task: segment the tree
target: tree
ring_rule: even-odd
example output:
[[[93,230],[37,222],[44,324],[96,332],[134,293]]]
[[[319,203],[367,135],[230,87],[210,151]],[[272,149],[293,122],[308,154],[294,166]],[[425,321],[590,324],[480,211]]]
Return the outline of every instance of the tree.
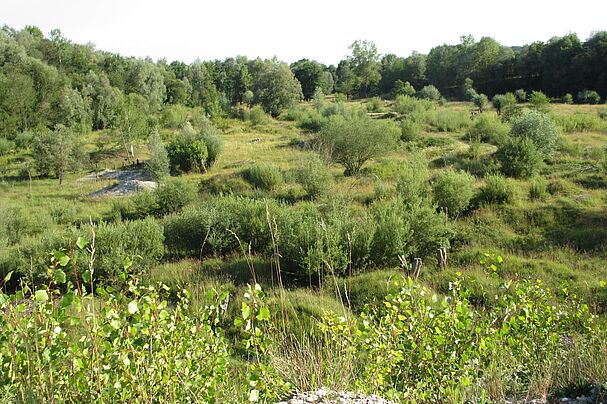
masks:
[[[493,96],[492,100],[492,104],[497,111],[498,114],[500,114],[508,109],[516,106],[517,102],[516,98],[513,93],[507,93],[505,94],[497,94]]]
[[[394,122],[374,120],[364,115],[360,114],[347,118],[340,116],[332,116],[319,134],[318,141],[321,148],[332,160],[344,166],[346,176],[358,173],[365,162],[394,147],[400,135],[400,128]]]
[[[37,171],[43,177],[53,176],[59,179],[59,183],[61,184],[67,172],[76,170],[80,165],[84,159],[81,146],[78,143],[74,133],[65,127],[61,127],[53,131],[44,131],[38,135],[37,140],[34,146],[32,153]]]
[[[164,77],[158,67],[152,63],[142,60],[134,60],[131,64],[129,69],[126,83],[127,89],[127,93],[133,92],[142,95],[146,100],[149,108],[151,112],[155,112],[159,110],[166,98],[166,88],[164,82]]]
[[[62,97],[59,104],[59,115],[56,120],[66,126],[82,134],[87,133],[92,129],[92,115],[90,98],[83,98],[79,91],[75,89],[64,88]]]
[[[290,107],[302,98],[302,90],[300,84],[287,64],[279,62],[276,60],[267,60],[257,63],[257,70],[253,76],[253,85],[254,101],[262,106],[265,111],[275,117],[283,110]]]
[[[220,136],[219,130],[207,119],[202,122],[203,123],[201,131],[201,138],[204,142],[207,148],[207,154],[206,165],[208,169],[214,166],[221,153],[223,152],[223,142]]]
[[[396,80],[394,84],[394,92],[395,96],[400,96],[398,95],[413,97],[416,93],[415,89],[408,81],[404,82],[400,80]]]
[[[14,133],[30,129],[35,120],[34,115],[37,102],[37,95],[34,86],[34,82],[29,76],[16,71],[9,71],[5,74],[0,73],[0,128],[3,132]]]
[[[148,130],[147,123],[147,117],[145,112],[146,104],[144,97],[138,94],[132,93],[125,96],[121,97],[117,107],[117,113],[115,127],[118,133],[120,144],[124,148],[127,158],[130,159],[134,157],[131,152],[132,142],[143,137]]]
[[[325,76],[324,66],[317,62],[306,59],[302,59],[294,63],[290,67],[298,81],[300,82],[304,99],[309,101],[313,96],[316,88],[323,87]]]
[[[368,97],[375,89],[381,78],[379,59],[377,48],[374,42],[365,40],[358,40],[351,44],[349,48],[353,54],[348,58],[355,76],[355,89],[359,96]]]
[[[150,156],[146,164],[146,168],[150,173],[154,180],[158,181],[169,175],[170,165],[168,154],[165,148],[162,140],[157,130],[154,130],[150,136],[148,143],[148,148]]]

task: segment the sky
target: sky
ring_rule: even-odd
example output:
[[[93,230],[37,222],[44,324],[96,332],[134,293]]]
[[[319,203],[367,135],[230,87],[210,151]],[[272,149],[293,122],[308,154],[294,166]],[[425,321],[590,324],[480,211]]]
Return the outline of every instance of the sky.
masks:
[[[47,36],[51,29],[59,28],[66,37],[76,43],[94,43],[97,48],[127,56],[162,58],[190,63],[198,58],[202,60],[221,59],[238,55],[266,58],[276,57],[290,63],[303,58],[313,59],[328,64],[336,64],[349,54],[348,46],[356,39],[367,39],[375,42],[381,54],[392,53],[406,57],[413,51],[427,53],[433,46],[459,43],[462,35],[472,34],[476,40],[488,36],[507,46],[521,45],[574,32],[584,41],[593,31],[607,30],[607,0],[500,0],[465,1],[445,0],[376,0],[372,1],[310,0],[231,0],[215,1],[197,0],[0,0],[0,23],[19,29],[27,25],[38,26]]]

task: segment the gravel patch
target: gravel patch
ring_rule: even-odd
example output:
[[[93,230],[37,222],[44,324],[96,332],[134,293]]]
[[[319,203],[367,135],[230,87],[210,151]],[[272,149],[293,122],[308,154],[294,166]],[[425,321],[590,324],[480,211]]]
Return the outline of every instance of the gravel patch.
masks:
[[[151,178],[145,170],[139,169],[113,170],[107,169],[99,172],[90,174],[79,179],[81,181],[117,181],[117,183],[103,188],[91,194],[92,197],[102,197],[106,196],[121,197],[130,195],[147,190],[152,190],[157,187],[157,183],[151,180]]]
[[[329,404],[396,404],[395,402],[384,399],[376,395],[366,395],[352,392],[342,391],[332,391],[324,387],[313,392],[305,392],[299,393],[286,401],[283,401],[277,404],[306,404],[310,403]]]

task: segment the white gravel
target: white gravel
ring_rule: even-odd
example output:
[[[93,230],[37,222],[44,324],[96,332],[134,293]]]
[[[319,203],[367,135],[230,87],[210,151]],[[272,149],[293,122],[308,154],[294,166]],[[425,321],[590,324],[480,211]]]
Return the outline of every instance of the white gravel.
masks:
[[[81,178],[80,181],[117,181],[117,183],[105,187],[91,194],[92,197],[99,197],[110,196],[119,197],[126,196],[146,190],[151,190],[157,188],[157,183],[153,181],[145,170],[139,169],[111,170],[107,169],[100,172],[90,174]]]
[[[328,404],[396,404],[392,401],[386,400],[376,395],[366,395],[352,392],[342,391],[333,391],[325,388],[321,388],[313,392],[305,392],[297,394],[288,400],[277,404],[307,404],[311,403]]]

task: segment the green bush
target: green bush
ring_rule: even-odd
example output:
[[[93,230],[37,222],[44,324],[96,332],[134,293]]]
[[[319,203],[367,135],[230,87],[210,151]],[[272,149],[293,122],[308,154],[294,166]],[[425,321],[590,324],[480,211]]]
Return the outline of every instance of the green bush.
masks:
[[[209,178],[202,180],[199,186],[199,192],[203,193],[207,192],[214,195],[240,195],[249,193],[252,189],[251,185],[242,178],[242,176],[238,175],[220,176],[216,175]]]
[[[0,156],[1,156],[7,155],[13,152],[16,146],[15,142],[11,140],[4,138],[0,137]]]
[[[468,129],[468,138],[474,141],[480,141],[497,145],[499,145],[504,142],[510,129],[509,125],[504,123],[493,114],[487,113],[483,113],[475,119],[472,125]]]
[[[305,163],[297,172],[297,180],[302,186],[310,198],[317,198],[327,193],[331,186],[332,176],[325,164],[318,158],[312,158]]]
[[[254,187],[262,190],[269,191],[276,189],[279,186],[283,184],[284,180],[282,172],[276,167],[268,165],[253,165],[241,171],[242,177]]]
[[[191,112],[189,108],[185,106],[178,104],[170,105],[172,104],[167,104],[163,107],[160,121],[164,128],[176,129],[181,127],[187,122]]]
[[[498,94],[494,95],[492,99],[492,103],[493,107],[497,110],[498,114],[500,114],[508,109],[513,107],[517,104],[517,100],[514,94],[509,92],[505,94]]]
[[[147,270],[157,263],[164,256],[164,241],[163,228],[152,219],[148,218],[143,220],[128,221],[112,224],[100,223],[96,229],[96,259],[95,274],[98,280],[108,284],[118,284],[122,282],[120,276],[125,266],[125,260],[130,260],[133,264],[127,269],[130,274],[139,274]]]
[[[404,142],[411,142],[419,139],[421,128],[419,124],[412,119],[408,118],[402,119],[400,124],[401,130],[401,140]]]
[[[514,93],[515,96],[518,102],[521,103],[526,102],[528,97],[527,94],[527,92],[523,89],[517,89]]]
[[[420,90],[416,94],[418,98],[434,101],[439,101],[442,97],[441,93],[440,92],[435,86],[431,85],[426,85]]]
[[[397,184],[396,188],[397,192],[406,203],[411,204],[423,200],[429,199],[430,195],[428,161],[423,153],[420,152],[416,153],[411,153],[408,157],[407,161],[403,165],[396,178]]]
[[[270,119],[268,115],[261,106],[255,104],[248,112],[245,117],[245,119],[255,126],[260,126],[268,123]]]
[[[379,113],[384,111],[385,110],[384,105],[384,103],[382,99],[378,97],[374,97],[370,99],[369,99],[365,105],[365,107],[368,112],[375,113]]]
[[[169,175],[170,169],[170,163],[168,155],[158,131],[154,131],[150,136],[148,143],[148,148],[150,155],[149,159],[144,163],[147,170],[151,175],[153,179],[157,181]]]
[[[530,183],[529,194],[530,199],[535,200],[545,200],[548,194],[547,189],[547,183],[543,177],[535,179]]]
[[[538,150],[533,142],[529,137],[518,138],[510,139],[500,146],[496,155],[501,164],[503,173],[509,176],[526,178],[532,176],[537,173],[543,162],[542,154]]]
[[[433,102],[428,100],[419,99],[409,96],[403,96],[401,95],[396,97],[393,107],[394,111],[409,118],[418,122],[423,122],[424,117],[426,112],[434,108]]]
[[[461,171],[459,172],[451,170],[447,170],[437,175],[433,182],[432,186],[435,200],[440,208],[444,209],[449,216],[456,217],[467,209],[475,192],[475,180],[473,176],[468,173]]]
[[[565,104],[573,104],[573,97],[571,93],[567,93],[562,97],[561,102]]]
[[[544,156],[548,156],[554,152],[559,145],[560,134],[553,120],[548,115],[538,112],[529,112],[513,121],[511,134],[514,139],[528,138],[533,143],[538,151]]]
[[[595,91],[593,90],[589,90],[585,89],[577,93],[577,95],[576,99],[578,103],[583,104],[596,104],[600,103],[601,99],[600,95]]]
[[[167,151],[171,167],[174,172],[178,173],[194,171],[199,172],[206,171],[206,162],[208,155],[208,150],[205,142],[197,136],[190,124],[188,122],[180,131],[173,141],[168,144]]]
[[[472,101],[475,106],[482,112],[486,109],[488,102],[488,97],[484,94],[477,94],[473,96]]]
[[[546,95],[540,91],[532,91],[529,97],[529,102],[534,110],[541,112],[546,112],[550,103],[550,99]]]
[[[156,216],[162,216],[179,211],[196,199],[196,187],[190,183],[179,179],[172,179],[159,185],[159,186],[153,193],[156,202],[157,210],[154,212]]]
[[[466,130],[470,125],[469,115],[464,111],[460,111],[445,109],[441,109],[426,113],[426,123],[439,132],[460,132]]]
[[[224,314],[227,303],[225,295],[217,294],[208,307],[195,311],[190,308],[189,293],[182,293],[171,299],[165,287],[142,287],[129,283],[129,293],[115,292],[109,288],[100,287],[95,295],[82,294],[82,290],[65,285],[65,276],[57,275],[57,290],[39,289],[25,295],[22,291],[12,295],[0,294],[0,309],[3,313],[0,323],[0,355],[2,366],[0,370],[0,384],[14,394],[9,402],[116,402],[145,401],[151,397],[160,397],[169,402],[183,402],[196,401],[211,402],[235,399],[223,393],[221,387],[228,378],[228,344],[217,326]],[[57,264],[56,274],[65,274],[70,269],[67,263],[63,267]],[[68,288],[63,294],[58,288]],[[37,352],[29,356],[24,352]]]
[[[205,143],[207,150],[207,160],[206,158],[207,167],[209,168],[213,167],[216,163],[219,157],[223,151],[223,140],[219,136],[218,130],[213,127],[212,129],[207,129],[202,133],[201,140]]]
[[[485,184],[480,189],[478,199],[480,202],[502,204],[511,203],[514,199],[515,194],[512,186],[506,178],[498,174],[492,174],[485,177]]]
[[[348,118],[337,116],[331,117],[319,134],[317,141],[322,151],[334,161],[345,167],[344,175],[353,175],[359,172],[365,162],[395,147],[401,133],[400,129],[397,124],[392,121],[374,120],[363,114],[359,114]]]

